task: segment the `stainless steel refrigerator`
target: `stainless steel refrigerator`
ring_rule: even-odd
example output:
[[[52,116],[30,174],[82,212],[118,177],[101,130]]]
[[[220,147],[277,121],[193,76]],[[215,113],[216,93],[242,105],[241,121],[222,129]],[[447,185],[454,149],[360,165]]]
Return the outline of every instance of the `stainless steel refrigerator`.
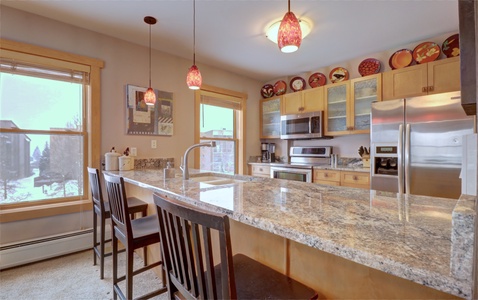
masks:
[[[474,118],[466,115],[460,104],[460,92],[455,92],[372,103],[371,148],[371,188],[377,190],[450,198],[458,198],[461,193],[461,184],[460,175],[462,160],[462,140],[464,136],[474,132]]]

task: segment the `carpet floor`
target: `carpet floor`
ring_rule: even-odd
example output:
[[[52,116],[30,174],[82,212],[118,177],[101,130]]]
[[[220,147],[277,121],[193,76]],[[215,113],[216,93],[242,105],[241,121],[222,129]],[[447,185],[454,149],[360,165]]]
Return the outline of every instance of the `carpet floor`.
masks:
[[[0,272],[0,300],[30,299],[39,300],[65,300],[69,299],[88,300],[94,300],[113,299],[112,274],[112,256],[105,258],[105,277],[102,281],[99,277],[100,268],[98,264],[93,266],[93,250],[89,250],[6,270]],[[133,278],[133,288],[134,298],[151,291],[162,286],[162,282],[151,269]],[[143,265],[141,258],[135,254],[134,270]],[[125,266],[125,252],[119,254],[119,266]],[[165,293],[151,299],[162,300],[167,300],[169,294]],[[119,268],[119,276],[124,275],[125,269]],[[120,287],[124,293],[124,282]]]

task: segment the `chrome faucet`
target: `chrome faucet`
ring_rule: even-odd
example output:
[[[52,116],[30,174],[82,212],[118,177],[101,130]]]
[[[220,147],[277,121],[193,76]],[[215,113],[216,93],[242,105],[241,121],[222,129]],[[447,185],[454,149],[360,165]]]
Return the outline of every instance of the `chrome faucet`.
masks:
[[[188,155],[191,150],[198,147],[216,147],[216,142],[214,141],[210,141],[212,142],[207,142],[203,143],[195,144],[186,149],[183,159],[182,164],[180,167],[180,168],[183,172],[183,180],[187,180],[189,179],[188,160]]]

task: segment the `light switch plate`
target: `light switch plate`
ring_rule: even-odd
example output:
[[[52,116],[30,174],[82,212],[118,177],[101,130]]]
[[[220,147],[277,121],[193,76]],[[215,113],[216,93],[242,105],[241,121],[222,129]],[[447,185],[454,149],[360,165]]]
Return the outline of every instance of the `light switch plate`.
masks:
[[[156,149],[157,147],[157,141],[155,140],[151,140],[151,147],[152,149]]]
[[[135,157],[137,156],[137,148],[135,147],[130,147],[130,154],[128,155]]]

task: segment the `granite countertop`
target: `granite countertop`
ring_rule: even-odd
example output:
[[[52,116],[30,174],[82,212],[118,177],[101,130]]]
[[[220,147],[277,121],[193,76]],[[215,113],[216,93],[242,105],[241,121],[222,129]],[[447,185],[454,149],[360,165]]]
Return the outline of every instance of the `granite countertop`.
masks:
[[[123,176],[126,182],[214,211],[227,214],[235,220],[378,270],[448,293],[465,298],[471,298],[473,242],[476,197],[463,195],[459,200],[399,194],[353,188],[329,186],[277,179],[221,174],[217,176],[235,179],[235,183],[218,186],[211,185],[191,180],[196,176],[212,174],[190,169],[191,179],[183,181],[178,170],[176,178],[164,179],[162,170],[134,170],[130,171],[104,171],[109,174]]]
[[[348,164],[346,165],[339,165],[336,167],[331,167],[330,165],[316,166],[312,167],[315,169],[331,170],[348,171],[362,172],[366,173],[370,173],[370,168],[364,168],[363,166],[359,165]],[[294,166],[289,163],[276,163],[254,162],[248,162],[248,164],[253,165],[274,166]]]

